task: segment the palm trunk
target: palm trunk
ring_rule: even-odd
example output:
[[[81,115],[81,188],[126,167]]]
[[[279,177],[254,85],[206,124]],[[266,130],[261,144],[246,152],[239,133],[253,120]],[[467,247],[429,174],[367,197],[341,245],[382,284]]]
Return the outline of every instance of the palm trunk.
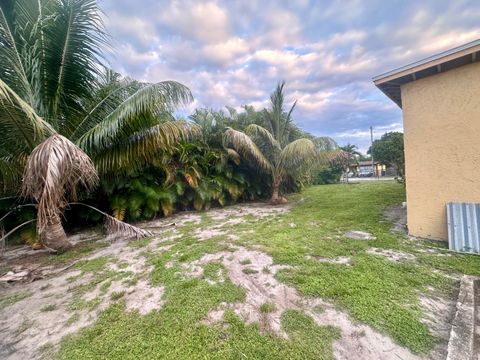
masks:
[[[65,232],[62,226],[60,218],[53,220],[49,220],[47,224],[43,230],[40,234],[40,240],[42,244],[51,249],[61,252],[67,251],[73,247],[71,243],[68,240]]]
[[[278,204],[282,202],[282,198],[281,198],[279,193],[280,189],[281,179],[277,177],[278,178],[274,178],[272,185],[272,194],[271,198],[270,203],[274,204]]]

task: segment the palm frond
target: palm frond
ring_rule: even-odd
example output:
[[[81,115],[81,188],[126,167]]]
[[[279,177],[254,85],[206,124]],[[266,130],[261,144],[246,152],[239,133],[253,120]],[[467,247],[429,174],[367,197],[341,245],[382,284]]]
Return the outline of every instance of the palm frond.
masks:
[[[14,159],[7,157],[0,157],[0,193],[10,191],[8,190],[15,191],[20,183],[22,174],[23,167],[18,161],[18,159]]]
[[[282,149],[280,144],[270,132],[266,129],[256,124],[249,124],[245,129],[245,133],[252,139],[262,152],[267,159],[274,165],[278,163],[280,154]]]
[[[34,93],[28,77],[28,70],[25,63],[25,58],[21,53],[22,49],[19,48],[17,36],[20,29],[14,29],[16,23],[18,28],[22,22],[14,16],[15,10],[23,9],[23,6],[26,5],[25,1],[5,1],[0,3],[0,77],[9,83],[14,88],[16,92],[23,95],[32,107],[35,102]]]
[[[111,236],[115,235],[127,238],[134,238],[138,239],[150,236],[152,236],[152,233],[148,231],[129,224],[122,221],[118,220],[112,216],[105,214],[106,219],[105,220],[105,227],[108,235]]]
[[[62,126],[59,117],[60,113],[66,115],[81,111],[81,104],[77,99],[87,99],[92,95],[96,77],[101,74],[101,69],[98,65],[103,56],[103,50],[107,44],[101,11],[96,0],[62,0],[56,2],[54,16],[46,21],[43,31],[45,41],[45,59],[41,66],[45,66],[46,78],[42,91],[47,102],[48,114],[55,129]]]
[[[241,161],[240,154],[239,156],[238,152],[233,149],[229,148],[226,149],[226,150],[228,158],[229,159],[235,163],[237,165],[239,165]]]
[[[173,111],[177,106],[187,104],[193,100],[190,90],[185,86],[179,83],[172,81],[166,81],[154,84],[150,84],[138,90],[119,105],[102,121],[92,128],[79,138],[77,144],[88,153],[95,151],[101,151],[108,148],[118,137],[124,137],[131,134],[132,125],[143,112],[150,111],[156,112]]]
[[[322,151],[331,151],[338,150],[339,148],[338,143],[337,145],[336,141],[329,137],[317,137],[313,139],[313,141],[317,150],[317,151],[321,152]]]
[[[249,124],[245,129],[245,133],[251,138],[256,138],[254,137],[260,138],[264,141],[265,141],[272,147],[277,149],[281,149],[280,144],[268,130],[256,124]]]
[[[136,133],[123,142],[118,142],[113,146],[106,149],[93,158],[98,170],[102,174],[129,169],[138,169],[153,161],[158,154],[162,151],[169,151],[180,142],[195,139],[201,137],[201,128],[197,125],[188,122],[180,121],[170,121]]]
[[[112,216],[100,210],[93,206],[86,204],[77,202],[73,202],[68,205],[81,205],[89,208],[102,214],[105,218],[105,224],[104,222],[105,229],[110,238],[111,238],[115,235],[122,238],[134,238],[138,239],[154,235],[150,231],[142,229],[133,225],[124,222],[119,220]]]
[[[257,146],[248,135],[240,131],[235,130],[231,128],[227,128],[223,136],[224,147],[232,147],[241,155],[246,158],[255,162],[257,166],[269,172],[272,168],[272,165]]]
[[[38,204],[38,216],[37,227],[40,235],[51,219],[58,219],[70,198],[75,199],[75,190],[77,185],[81,185],[88,189],[92,189],[98,182],[96,171],[89,157],[77,146],[63,136],[56,134],[51,136],[36,147],[32,152],[28,159],[23,178],[22,195],[33,198]]]
[[[314,144],[311,140],[303,138],[294,141],[287,145],[282,151],[280,161],[281,167],[285,169],[288,174],[293,176],[300,172],[311,164],[315,159],[317,155]]]
[[[87,105],[87,111],[80,119],[66,119],[69,123],[68,126],[71,130],[69,136],[70,139],[75,142],[84,134],[93,127],[104,120],[108,115],[110,113],[125,100],[125,96],[130,96],[137,90],[136,85],[129,81],[125,81],[124,83],[113,83],[100,85],[97,89],[91,105]]]
[[[4,81],[0,79],[0,120],[3,124],[7,124],[11,127],[17,129],[16,134],[22,138],[21,141],[25,141],[32,149],[37,142],[43,139],[45,135],[51,135],[55,133],[54,129],[36,113],[34,109],[26,102],[8,85]]]

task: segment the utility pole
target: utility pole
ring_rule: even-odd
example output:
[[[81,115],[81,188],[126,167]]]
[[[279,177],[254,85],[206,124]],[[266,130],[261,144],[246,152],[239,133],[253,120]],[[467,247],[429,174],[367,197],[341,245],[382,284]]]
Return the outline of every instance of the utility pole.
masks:
[[[375,176],[374,164],[373,149],[373,128],[374,127],[370,126],[371,144],[371,158],[372,174],[374,178]]]

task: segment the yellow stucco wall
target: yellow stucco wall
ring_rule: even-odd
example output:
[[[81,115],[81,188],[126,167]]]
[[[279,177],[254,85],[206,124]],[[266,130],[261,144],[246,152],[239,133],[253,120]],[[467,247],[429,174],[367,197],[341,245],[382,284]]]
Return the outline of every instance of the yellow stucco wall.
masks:
[[[407,190],[407,218],[410,235],[441,240],[448,239],[445,203],[453,201],[480,202],[480,63],[475,63],[406,84],[401,88],[404,126]]]

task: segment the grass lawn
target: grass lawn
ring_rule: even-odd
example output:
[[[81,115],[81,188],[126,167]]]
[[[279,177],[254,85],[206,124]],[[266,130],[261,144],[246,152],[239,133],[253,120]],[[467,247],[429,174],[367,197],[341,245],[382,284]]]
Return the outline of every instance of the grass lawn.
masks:
[[[464,255],[438,256],[445,253],[445,244],[410,240],[406,235],[391,233],[391,223],[383,219],[382,210],[388,205],[401,203],[405,198],[403,186],[393,182],[308,187],[302,194],[290,196],[291,209],[285,213],[263,217],[244,215],[243,222],[230,223],[214,219],[209,212],[202,213],[199,223],[187,222],[176,227],[179,235],[164,251],[149,251],[149,240],[136,243],[132,248],[140,248],[152,270],[146,277],[151,284],[164,287],[162,308],[143,316],[136,312],[126,311],[123,291],[112,297],[112,305],[102,312],[95,324],[63,339],[57,356],[61,359],[185,359],[198,358],[221,359],[333,359],[333,341],[341,336],[336,326],[321,326],[306,313],[298,309],[285,310],[281,315],[281,328],[287,336],[281,336],[262,327],[262,323],[245,323],[240,316],[227,309],[220,320],[213,324],[204,322],[210,311],[226,304],[244,302],[247,296],[245,289],[231,281],[224,263],[217,260],[202,264],[203,276],[188,276],[188,265],[197,262],[206,254],[233,253],[238,246],[259,250],[272,257],[274,264],[285,265],[275,275],[275,279],[294,288],[305,298],[320,298],[333,303],[338,310],[346,312],[354,320],[366,324],[417,354],[428,354],[438,341],[422,320],[424,313],[419,301],[420,294],[435,294],[451,298],[455,289],[455,279],[449,275],[462,273],[480,275],[480,259],[475,256]],[[395,262],[371,253],[370,248],[387,249],[412,256],[410,260]],[[241,259],[245,276],[260,276],[269,272],[269,267],[253,271],[254,259]],[[376,240],[353,240],[345,237],[344,233],[351,230],[368,231]],[[103,281],[100,268],[107,259],[93,263],[80,263],[81,270],[100,272],[97,278]],[[259,307],[259,313],[268,316],[278,310],[275,303],[266,302]],[[202,241],[197,238],[198,231],[216,227],[221,230]],[[348,264],[327,262],[339,257],[348,257]]]

